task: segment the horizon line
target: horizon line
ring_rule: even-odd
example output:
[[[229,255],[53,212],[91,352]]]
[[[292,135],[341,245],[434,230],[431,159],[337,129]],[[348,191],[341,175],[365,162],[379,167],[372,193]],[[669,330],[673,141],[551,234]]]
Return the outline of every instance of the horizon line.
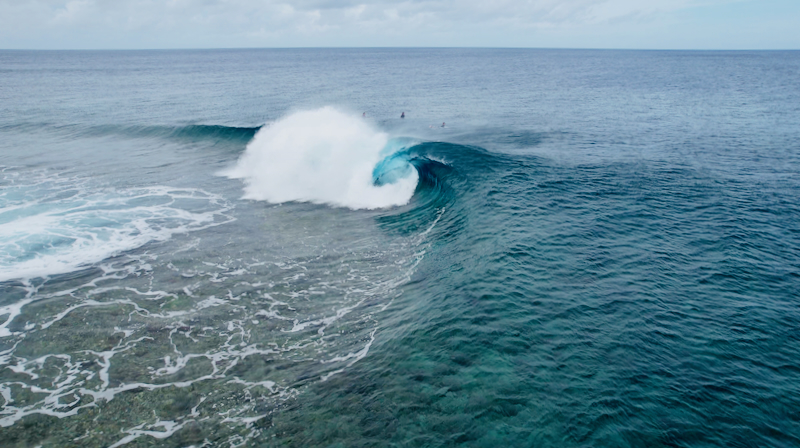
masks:
[[[495,50],[556,50],[579,51],[676,51],[695,52],[769,52],[800,51],[800,48],[765,48],[749,49],[745,48],[737,49],[705,48],[634,48],[612,47],[546,47],[502,46],[375,46],[371,47],[365,46],[305,46],[279,47],[175,47],[153,48],[0,48],[0,51],[208,51],[231,50],[340,50],[346,49],[351,50],[363,49],[368,50],[384,49],[382,50],[399,49],[434,50],[454,49]]]

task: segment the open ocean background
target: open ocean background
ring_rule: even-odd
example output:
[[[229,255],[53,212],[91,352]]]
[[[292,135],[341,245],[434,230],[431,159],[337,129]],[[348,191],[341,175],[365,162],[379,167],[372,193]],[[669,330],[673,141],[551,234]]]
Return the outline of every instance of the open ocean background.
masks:
[[[344,447],[798,447],[800,441],[800,52],[710,52],[477,49],[296,49],[180,51],[0,51],[0,445],[7,447],[235,447],[239,446]]]

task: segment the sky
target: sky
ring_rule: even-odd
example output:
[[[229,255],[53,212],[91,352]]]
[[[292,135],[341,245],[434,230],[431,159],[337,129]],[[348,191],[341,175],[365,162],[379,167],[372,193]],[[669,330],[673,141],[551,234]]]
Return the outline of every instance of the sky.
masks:
[[[0,0],[0,49],[119,49],[329,47],[506,47],[660,49],[800,49],[800,0],[293,0]]]

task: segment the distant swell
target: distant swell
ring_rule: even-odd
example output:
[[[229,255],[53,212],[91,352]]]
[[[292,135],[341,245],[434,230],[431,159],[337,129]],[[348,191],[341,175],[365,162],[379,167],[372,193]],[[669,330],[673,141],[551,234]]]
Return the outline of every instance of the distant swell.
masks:
[[[175,138],[208,138],[234,140],[248,141],[252,139],[260,129],[260,127],[237,127],[214,125],[188,125],[188,126],[168,128],[167,136]]]
[[[105,125],[85,126],[70,124],[32,123],[18,123],[20,124],[1,126],[1,131],[31,132],[45,130],[71,136],[88,137],[94,137],[117,136],[129,138],[155,138],[172,139],[186,141],[203,141],[210,140],[239,142],[244,144],[251,140],[261,127],[243,127],[216,125],[208,125],[198,124],[179,126],[129,126],[109,124]]]

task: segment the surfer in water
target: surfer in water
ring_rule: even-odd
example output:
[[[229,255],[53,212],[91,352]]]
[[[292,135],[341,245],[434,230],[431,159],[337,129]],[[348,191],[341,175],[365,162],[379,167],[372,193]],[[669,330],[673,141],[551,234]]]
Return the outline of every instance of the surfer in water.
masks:
[[[401,119],[405,118],[405,114],[406,113],[402,112],[400,117]]]
[[[441,127],[445,127],[445,122],[443,122],[441,126]]]

